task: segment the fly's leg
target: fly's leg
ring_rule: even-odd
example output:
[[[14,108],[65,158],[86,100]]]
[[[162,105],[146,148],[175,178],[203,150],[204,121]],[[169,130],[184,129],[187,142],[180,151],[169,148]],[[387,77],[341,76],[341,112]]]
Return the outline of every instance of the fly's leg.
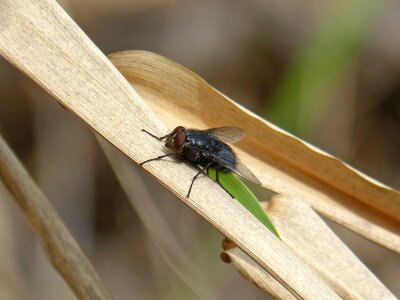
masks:
[[[216,168],[216,181],[222,189],[226,192],[233,198],[235,197],[220,183],[219,178],[219,171],[218,173],[219,169],[217,165]]]
[[[191,183],[187,194],[186,197],[189,198],[194,182],[201,173],[203,173],[203,170],[200,170],[193,178]]]
[[[140,166],[142,166],[146,163],[150,162],[151,161],[159,160],[165,157],[170,156],[176,154],[174,153],[170,153],[163,155],[150,159],[147,160],[141,163],[140,162]]]
[[[164,135],[166,136],[159,137],[155,135],[144,129],[142,129],[142,132],[144,132],[156,139],[160,141],[161,141],[168,137],[170,134]]]
[[[200,167],[200,170],[193,178],[190,186],[189,189],[188,193],[186,197],[189,198],[189,196],[191,192],[194,182],[197,178],[199,175],[203,173],[203,174],[208,175],[208,171],[209,167],[214,163],[212,162],[210,163],[203,168]],[[206,169],[206,173],[205,171]]]
[[[145,165],[143,164],[147,163],[151,161],[159,160],[165,157],[173,155],[175,153],[167,153],[169,154],[162,155],[145,161],[141,163],[140,162],[140,166]],[[144,132],[151,136],[152,137],[160,141],[161,141],[168,137],[170,135],[168,134],[164,136],[160,137],[159,137],[151,133],[144,129],[142,129],[142,132]]]

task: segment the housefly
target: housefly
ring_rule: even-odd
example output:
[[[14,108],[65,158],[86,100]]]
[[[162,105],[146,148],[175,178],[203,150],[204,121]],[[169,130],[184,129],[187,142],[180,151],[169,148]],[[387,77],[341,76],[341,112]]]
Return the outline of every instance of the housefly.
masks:
[[[219,180],[219,172],[232,172],[243,178],[256,184],[261,185],[261,183],[257,178],[245,165],[240,162],[230,146],[224,142],[234,143],[240,140],[244,137],[245,133],[242,129],[231,126],[217,128],[213,128],[205,130],[187,129],[182,126],[178,126],[170,133],[162,137],[158,137],[142,128],[142,131],[161,141],[165,141],[165,146],[173,152],[144,161],[140,165],[169,156],[174,155],[183,160],[187,161],[193,165],[197,166],[201,169],[192,179],[187,195],[189,197],[194,183],[200,174],[208,174],[209,168],[215,168],[216,174],[216,181],[227,193],[233,197],[222,185]]]

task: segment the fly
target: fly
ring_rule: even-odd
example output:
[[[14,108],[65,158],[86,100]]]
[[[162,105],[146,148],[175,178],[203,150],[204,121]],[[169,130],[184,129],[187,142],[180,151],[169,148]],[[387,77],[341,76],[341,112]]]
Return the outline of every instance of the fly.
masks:
[[[174,155],[183,160],[187,161],[193,165],[197,166],[201,169],[193,178],[188,191],[187,198],[190,194],[194,183],[200,174],[208,174],[208,169],[214,167],[216,171],[216,182],[232,197],[233,197],[223,186],[219,180],[219,172],[232,172],[243,178],[256,184],[261,185],[261,183],[257,178],[244,164],[240,162],[230,146],[224,142],[234,143],[240,140],[245,136],[245,132],[240,128],[229,126],[204,130],[188,129],[182,126],[178,126],[170,133],[162,137],[158,137],[151,133],[143,129],[141,130],[160,141],[165,141],[165,146],[173,152],[144,161],[140,165],[169,156]]]

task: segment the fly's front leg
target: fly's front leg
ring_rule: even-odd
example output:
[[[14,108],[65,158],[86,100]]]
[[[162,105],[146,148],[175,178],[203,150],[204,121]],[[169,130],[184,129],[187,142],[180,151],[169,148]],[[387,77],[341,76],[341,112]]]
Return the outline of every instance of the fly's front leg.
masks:
[[[170,153],[163,155],[150,159],[147,160],[139,164],[141,165],[141,166],[151,161],[159,160],[165,157],[173,155],[175,153]],[[168,137],[170,135],[168,134],[164,136],[160,137],[159,137],[155,135],[144,129],[142,129],[142,132],[144,132],[151,136],[152,137],[160,141],[161,141]]]
[[[168,137],[170,134],[169,134],[159,137],[155,135],[144,129],[142,129],[142,132],[144,132],[156,139],[160,141],[161,141]]]

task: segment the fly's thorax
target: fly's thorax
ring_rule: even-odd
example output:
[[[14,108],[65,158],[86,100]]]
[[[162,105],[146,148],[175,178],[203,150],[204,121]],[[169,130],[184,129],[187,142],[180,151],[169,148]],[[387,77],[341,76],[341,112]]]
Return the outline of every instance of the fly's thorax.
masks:
[[[217,139],[210,135],[201,131],[188,130],[186,136],[186,146],[189,147],[193,147],[199,149],[205,149],[203,150],[215,148],[214,147],[219,143],[221,142],[217,140]]]

